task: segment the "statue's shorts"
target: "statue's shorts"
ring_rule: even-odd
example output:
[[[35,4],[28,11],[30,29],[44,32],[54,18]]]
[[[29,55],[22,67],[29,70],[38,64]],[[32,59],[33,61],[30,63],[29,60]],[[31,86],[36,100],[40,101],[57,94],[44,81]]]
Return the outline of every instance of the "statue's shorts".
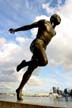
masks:
[[[39,39],[34,39],[36,40],[33,40],[30,46],[30,49],[33,54],[38,54],[38,53],[41,47],[42,48],[46,49],[46,46],[43,40]]]

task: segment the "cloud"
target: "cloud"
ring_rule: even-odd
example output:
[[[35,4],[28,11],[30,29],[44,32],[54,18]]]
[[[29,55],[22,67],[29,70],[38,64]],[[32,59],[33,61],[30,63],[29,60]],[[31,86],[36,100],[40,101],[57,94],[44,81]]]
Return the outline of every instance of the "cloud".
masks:
[[[72,0],[66,0],[65,4],[60,11],[62,15],[70,19],[72,19],[72,11],[71,13],[72,5]]]
[[[33,74],[28,82],[28,85],[31,86],[42,86],[44,84],[43,79],[42,81],[39,77],[38,79],[38,76],[34,75]]]
[[[2,46],[6,41],[4,38],[0,38],[0,46]]]
[[[49,13],[55,13],[56,12],[56,8],[50,8],[49,4],[50,6],[50,3],[45,3],[47,4],[42,4],[42,8],[44,9]]]
[[[62,0],[57,0],[57,4],[56,2],[54,6],[50,6],[54,4],[53,0],[49,1],[51,2],[44,3],[42,4],[42,8],[45,9],[48,14],[59,13],[60,9],[61,11],[62,6],[61,3],[62,5]]]
[[[0,93],[15,93],[15,91],[18,86],[18,82],[7,82],[5,81],[4,83],[4,81],[0,83]]]
[[[3,62],[8,61],[12,61],[13,58],[12,55],[16,54],[16,50],[20,50],[20,47],[15,44],[11,42],[6,42],[2,44],[0,48],[0,62],[3,61]]]
[[[64,69],[68,71],[72,70],[72,46],[71,48],[72,44],[72,35],[71,37],[72,32],[71,27],[72,29],[72,22],[70,18],[69,17],[68,15],[67,17],[61,13],[61,19],[62,19],[61,23],[58,28],[56,28],[57,33],[56,37],[54,37],[51,43],[48,48],[49,48],[48,53],[48,54],[50,58],[51,61],[52,59],[54,65],[55,64],[59,64],[63,65]]]
[[[18,80],[19,80],[18,75],[16,73],[16,68],[17,64],[21,62],[21,60],[26,59],[26,60],[30,59],[31,55],[30,51],[29,50],[29,46],[31,39],[30,40],[26,38],[16,37],[16,38],[15,42],[10,41],[12,42],[7,41],[5,38],[0,38],[0,81],[3,82],[3,81],[6,82],[4,81],[10,82],[14,82]]]

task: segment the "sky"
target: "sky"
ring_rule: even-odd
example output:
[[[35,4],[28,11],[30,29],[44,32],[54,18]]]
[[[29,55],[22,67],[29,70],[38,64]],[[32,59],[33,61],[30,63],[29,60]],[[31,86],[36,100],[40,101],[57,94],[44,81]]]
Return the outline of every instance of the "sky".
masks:
[[[0,0],[0,92],[15,92],[16,89],[19,85],[22,78],[22,76],[25,72],[27,68],[27,67],[23,69],[18,73],[16,71],[16,67],[23,59],[30,60],[32,53],[31,53],[29,48],[32,41],[36,36],[37,31],[38,29],[37,28],[25,31],[17,32],[14,34],[10,34],[8,30],[11,28],[16,28],[25,25],[30,24],[41,19],[45,19],[49,20],[51,15],[55,13],[59,14],[61,18],[61,23],[60,25],[56,27],[56,34],[51,41],[48,46],[46,52],[48,59],[48,65],[44,67],[38,67],[33,73],[27,84],[25,85],[23,90],[24,90],[25,93],[37,93],[41,92],[43,93],[47,93],[51,90],[53,86],[58,87],[61,89],[68,88],[72,89],[72,46],[72,35],[71,37],[72,31],[72,6],[72,0],[11,0],[13,1],[7,0]]]

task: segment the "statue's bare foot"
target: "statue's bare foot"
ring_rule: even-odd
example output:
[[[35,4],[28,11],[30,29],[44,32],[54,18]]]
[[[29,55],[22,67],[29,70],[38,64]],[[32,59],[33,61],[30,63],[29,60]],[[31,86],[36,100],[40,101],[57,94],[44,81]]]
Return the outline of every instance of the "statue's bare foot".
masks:
[[[23,101],[22,95],[22,91],[16,90],[17,96],[17,100],[21,101],[22,99]]]
[[[17,67],[17,69],[16,67],[17,72],[21,70],[25,65],[26,67],[26,61],[24,59]]]

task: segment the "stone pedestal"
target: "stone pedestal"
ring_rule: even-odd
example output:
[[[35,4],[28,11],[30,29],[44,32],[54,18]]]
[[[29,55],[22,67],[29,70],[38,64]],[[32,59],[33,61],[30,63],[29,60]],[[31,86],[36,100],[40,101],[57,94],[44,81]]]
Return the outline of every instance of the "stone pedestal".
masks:
[[[38,105],[26,104],[19,102],[10,102],[4,101],[0,101],[0,108],[60,108],[62,107],[49,106]]]

